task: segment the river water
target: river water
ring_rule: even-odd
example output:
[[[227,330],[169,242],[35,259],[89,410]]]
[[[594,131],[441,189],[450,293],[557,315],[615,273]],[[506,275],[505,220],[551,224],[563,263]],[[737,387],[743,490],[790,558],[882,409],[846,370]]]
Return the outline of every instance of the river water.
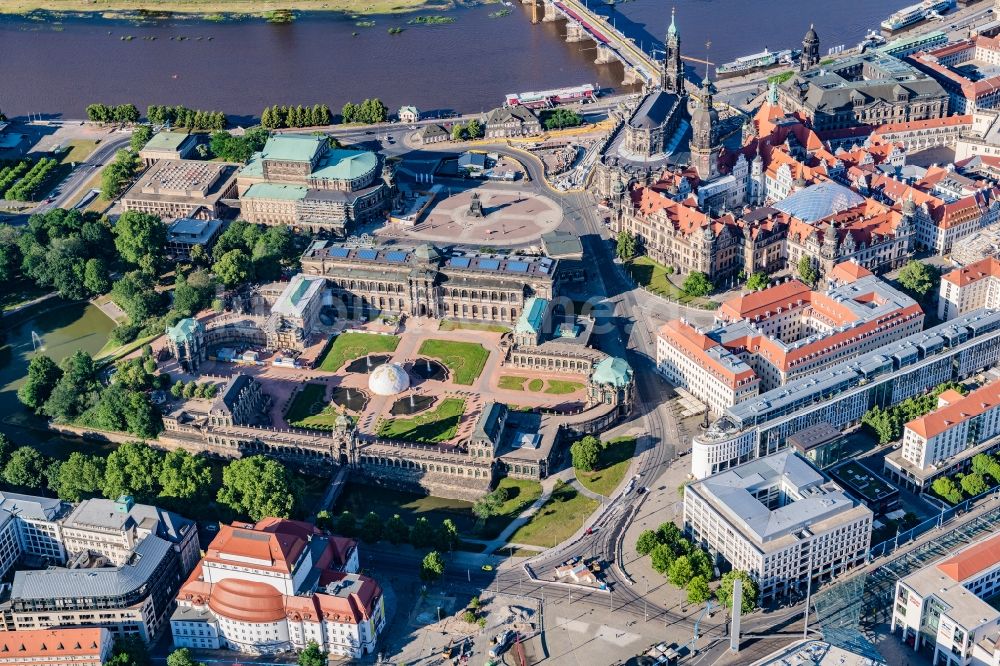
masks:
[[[63,17],[57,22],[14,17],[0,18],[0,106],[9,116],[36,113],[81,118],[88,103],[177,104],[250,116],[258,114],[265,105],[326,103],[336,110],[345,102],[378,95],[393,109],[407,103],[426,109],[451,109],[472,113],[500,105],[504,94],[591,82],[615,88],[623,78],[620,65],[594,65],[595,50],[591,42],[566,44],[564,22],[530,25],[530,8],[515,3],[509,16],[492,19],[488,15],[504,7],[494,4],[448,11],[457,21],[449,25],[406,26],[409,16],[374,16],[375,27],[358,27],[353,20],[328,14],[305,14],[289,25],[271,25],[262,21],[222,22],[166,20],[137,24],[119,20]],[[812,21],[816,26],[824,54],[830,46],[855,44],[904,0],[674,0],[685,54],[703,59],[710,40],[709,59],[720,63],[767,47],[774,49],[797,47]],[[614,17],[617,26],[648,50],[658,48],[670,18],[670,2],[635,0],[599,10]],[[388,35],[388,28],[405,27],[400,35]]]

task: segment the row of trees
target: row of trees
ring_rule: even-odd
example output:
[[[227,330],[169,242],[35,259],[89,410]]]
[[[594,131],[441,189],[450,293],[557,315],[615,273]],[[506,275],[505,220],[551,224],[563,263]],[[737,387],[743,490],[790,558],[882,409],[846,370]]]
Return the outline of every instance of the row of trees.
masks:
[[[443,551],[452,551],[460,543],[457,527],[451,519],[445,519],[437,526],[432,525],[426,517],[418,517],[413,524],[409,526],[397,513],[387,521],[371,511],[360,520],[350,511],[345,511],[335,518],[328,511],[320,511],[317,515],[316,525],[341,535],[360,538],[369,543],[385,540],[393,544],[409,543],[416,548],[432,548]]]
[[[30,160],[20,160],[20,161],[8,164],[0,169],[0,195],[4,194],[10,188],[26,173],[31,166]]]
[[[151,105],[147,107],[147,120],[154,125],[164,125],[168,124],[173,127],[186,128],[197,130],[223,130],[228,126],[226,115],[220,111],[207,111],[190,109],[183,106],[173,106]]]
[[[103,123],[134,123],[138,122],[140,115],[137,107],[133,104],[109,105],[96,103],[86,106],[86,113],[88,120]]]
[[[309,127],[329,125],[332,123],[332,115],[327,105],[316,104],[311,107],[299,105],[294,107],[273,105],[264,109],[261,118],[261,125],[268,129],[291,128]]]
[[[9,201],[27,201],[34,200],[35,196],[42,192],[46,184],[54,174],[58,164],[56,160],[51,158],[42,158],[37,162],[18,180],[4,192],[4,198]]]
[[[341,113],[343,123],[353,123],[372,124],[386,122],[388,118],[388,107],[378,98],[366,99],[358,104],[348,102],[343,105]]]
[[[956,382],[949,381],[941,384],[928,393],[922,395],[910,397],[895,405],[885,408],[877,406],[871,408],[863,415],[861,421],[882,444],[897,440],[902,436],[903,427],[907,422],[920,417],[935,409],[938,403],[938,397],[947,390],[955,390],[964,395],[967,391],[964,386]]]
[[[100,195],[103,200],[110,201],[121,195],[134,178],[140,167],[140,163],[137,150],[130,148],[118,151],[114,160],[102,170]]]
[[[186,383],[181,380],[177,380],[170,388],[171,395],[176,398],[201,398],[212,399],[217,393],[217,385],[209,382],[198,384],[194,379]]]
[[[703,603],[711,597],[708,582],[713,579],[714,568],[710,557],[704,550],[695,547],[685,539],[674,523],[662,523],[656,530],[646,530],[641,533],[636,544],[637,553],[650,556],[651,565],[656,572],[665,575],[671,584],[686,590],[689,603]]]

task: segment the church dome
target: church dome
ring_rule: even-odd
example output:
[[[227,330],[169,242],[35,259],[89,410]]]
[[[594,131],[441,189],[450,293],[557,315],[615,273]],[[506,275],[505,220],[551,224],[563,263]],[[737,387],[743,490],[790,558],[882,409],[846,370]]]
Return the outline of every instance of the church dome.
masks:
[[[805,35],[804,42],[818,42],[819,40],[818,34],[816,32],[813,25],[811,24],[809,29]]]
[[[384,396],[390,396],[398,394],[409,388],[410,382],[409,377],[405,370],[397,364],[393,363],[385,363],[374,370],[369,377],[369,389],[377,395]]]

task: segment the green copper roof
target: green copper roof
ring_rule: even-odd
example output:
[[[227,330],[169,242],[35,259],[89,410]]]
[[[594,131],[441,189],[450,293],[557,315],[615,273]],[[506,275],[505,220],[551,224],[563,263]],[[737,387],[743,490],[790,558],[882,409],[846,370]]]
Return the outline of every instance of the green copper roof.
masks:
[[[596,384],[609,384],[619,388],[626,386],[631,380],[633,370],[626,361],[618,357],[608,357],[598,363],[595,367],[593,372],[592,379]]]
[[[191,135],[186,132],[176,132],[163,130],[157,133],[148,141],[144,148],[148,150],[173,151],[177,151],[180,147]]]
[[[261,154],[263,159],[268,160],[310,162],[326,141],[326,137],[309,135],[276,135],[268,139]]]
[[[262,153],[258,152],[252,155],[246,165],[241,168],[240,175],[247,177],[263,177],[263,165],[261,159]]]
[[[289,185],[280,185],[268,183],[258,183],[250,186],[241,198],[248,199],[265,199],[298,200],[303,199],[308,191],[306,187]]]
[[[677,30],[675,22],[675,13],[672,8],[671,17],[671,22],[668,29],[668,35],[676,35],[678,31]]]
[[[317,179],[346,180],[355,179],[372,171],[377,165],[377,158],[373,152],[336,149],[328,152],[310,175],[310,178]]]
[[[180,342],[189,340],[195,332],[201,328],[201,324],[193,318],[186,318],[179,321],[172,327],[166,327],[166,334],[168,338],[176,342]]]
[[[527,333],[536,334],[541,330],[546,309],[549,301],[547,299],[536,297],[531,297],[526,303],[524,308],[521,313],[515,327],[515,333]]]

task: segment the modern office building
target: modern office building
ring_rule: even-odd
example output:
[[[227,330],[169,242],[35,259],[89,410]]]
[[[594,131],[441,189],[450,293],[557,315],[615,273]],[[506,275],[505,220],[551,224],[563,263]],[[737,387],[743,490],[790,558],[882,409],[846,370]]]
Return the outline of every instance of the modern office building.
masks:
[[[162,130],[154,135],[138,153],[139,158],[147,168],[160,160],[182,160],[191,156],[198,144],[198,135],[189,133],[185,131],[178,131]]]
[[[226,649],[252,654],[272,654],[304,648],[314,640],[322,650],[335,655],[357,658],[372,653],[385,621],[382,590],[374,580],[358,574],[357,543],[350,539],[325,535],[310,523],[269,518],[256,523],[224,526],[178,595],[178,606],[170,621],[175,647]]]
[[[72,505],[57,499],[4,492],[0,492],[0,513],[11,513],[15,518],[14,526],[17,532],[18,544],[22,563],[42,565],[63,563],[67,557],[62,538],[60,521],[70,510]]]
[[[807,459],[820,470],[837,463],[846,457],[845,436],[842,432],[828,423],[822,422],[788,436],[788,446]]]
[[[194,246],[200,246],[208,256],[211,250],[222,231],[225,225],[223,221],[216,219],[203,219],[181,218],[170,223],[167,229],[167,242],[165,248],[169,256],[179,260],[189,260]]]
[[[884,469],[891,478],[917,491],[926,490],[936,478],[968,469],[973,456],[1000,448],[1000,441],[996,441],[1000,432],[1000,381],[995,381],[979,388],[965,396],[954,390],[944,391],[938,398],[938,408],[930,413],[906,423],[903,432],[902,447],[886,455]]]
[[[124,211],[137,211],[158,216],[164,219],[181,218],[212,219],[225,217],[229,208],[225,200],[236,200],[238,165],[221,162],[211,162],[192,160],[167,159],[158,161],[148,168],[120,199]]]
[[[956,269],[942,275],[939,290],[938,318],[944,321],[949,320],[980,308],[1000,308],[1000,261],[996,257],[990,256],[964,267]]]
[[[111,657],[113,649],[113,639],[111,634],[106,628],[96,627],[11,631],[0,634],[0,666],[102,666]]]
[[[107,628],[114,636],[136,635],[146,642],[155,640],[164,624],[182,580],[180,562],[173,543],[151,534],[140,540],[122,565],[103,566],[100,559],[79,563],[79,568],[56,568],[15,572],[9,596],[0,606],[0,626],[9,631],[31,630],[73,626],[90,626]]]
[[[823,421],[841,430],[858,423],[865,412],[873,406],[888,407],[912,396],[921,394],[946,381],[963,379],[997,364],[1000,359],[1000,311],[983,308],[943,324],[885,345],[857,357],[791,380],[785,385],[730,407],[703,433],[694,438],[692,449],[692,473],[697,478],[703,478],[750,460],[786,448],[788,436]]]
[[[186,575],[197,563],[200,550],[196,523],[175,513],[149,505],[135,504],[131,497],[126,496],[115,500],[97,498],[86,500],[78,504],[61,522],[61,539],[70,559],[85,553],[103,556],[118,565],[124,565],[131,560],[138,544],[152,534],[169,543],[176,552],[181,566],[181,574]]]
[[[686,486],[684,496],[684,527],[694,543],[706,547],[710,553],[725,560],[735,569],[746,571],[759,584],[760,602],[764,603],[794,594],[805,595],[809,586],[815,587],[864,562],[870,545],[873,515],[871,510],[845,493],[840,487],[795,452],[786,450],[747,463]]]
[[[932,663],[938,666],[993,666],[1000,657],[1000,611],[986,601],[1000,592],[1000,535],[992,535],[942,560],[923,567],[897,582],[890,630],[915,652],[933,651]]]

